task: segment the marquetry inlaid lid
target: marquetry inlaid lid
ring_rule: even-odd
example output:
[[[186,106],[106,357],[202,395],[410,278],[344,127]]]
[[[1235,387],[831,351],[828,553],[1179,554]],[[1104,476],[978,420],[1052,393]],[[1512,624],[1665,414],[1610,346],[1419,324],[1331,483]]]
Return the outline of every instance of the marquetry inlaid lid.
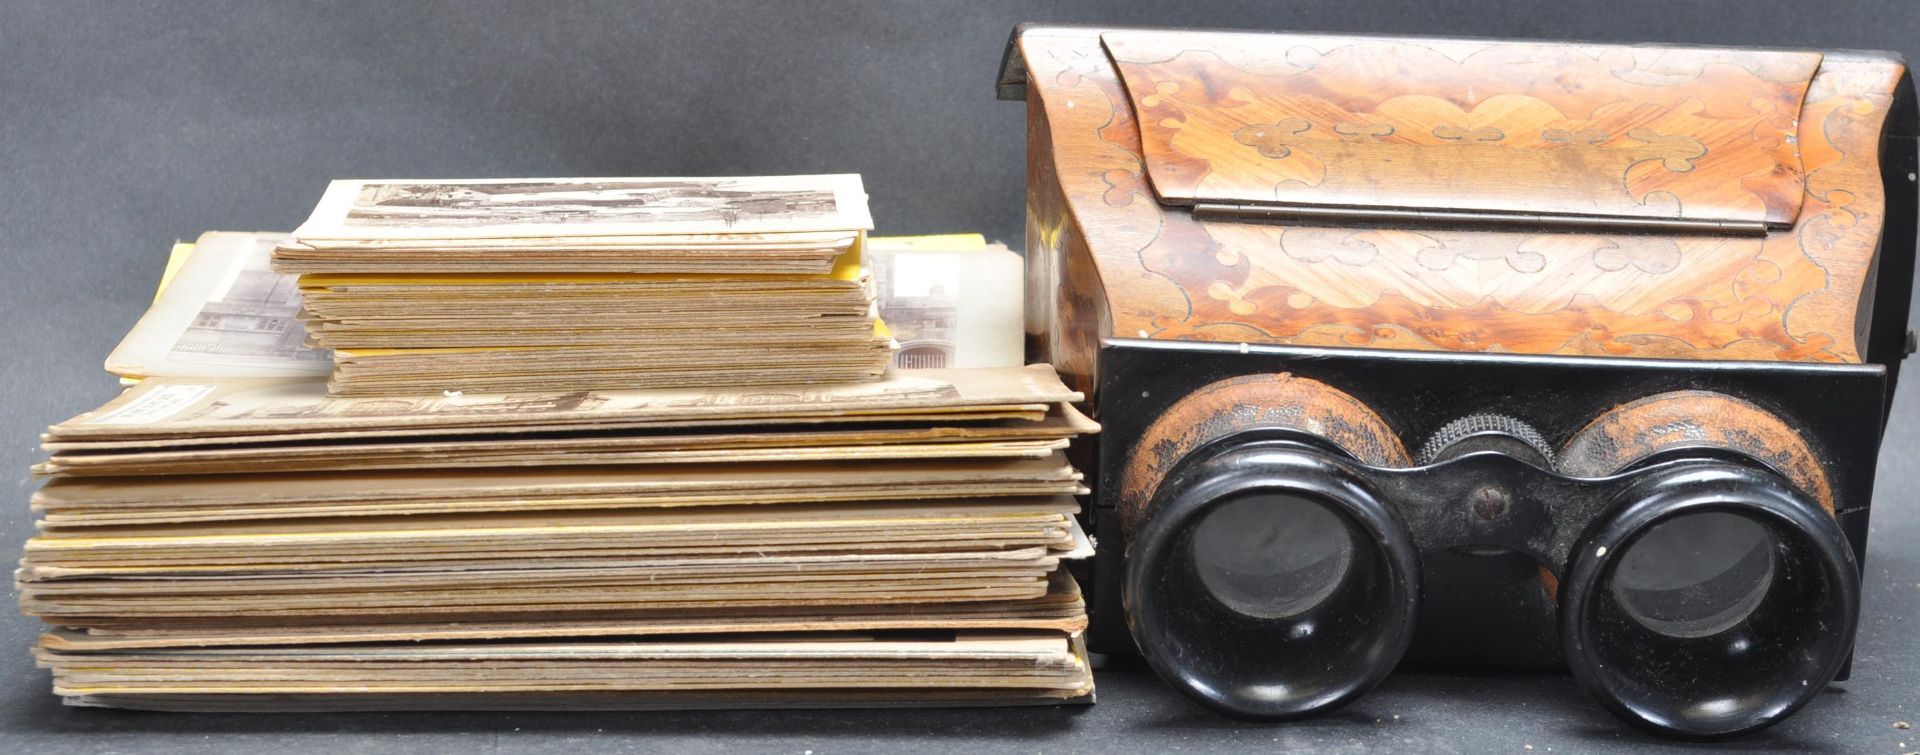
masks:
[[[1366,210],[1452,212],[1587,219],[1589,225],[1674,227],[1675,220],[1751,234],[1792,224],[1800,211],[1804,176],[1795,134],[1808,86],[1823,57],[1816,52],[1441,40],[1420,41],[1282,34],[1112,30],[1101,35],[1137,113],[1147,170],[1160,200],[1175,205],[1218,203]]]

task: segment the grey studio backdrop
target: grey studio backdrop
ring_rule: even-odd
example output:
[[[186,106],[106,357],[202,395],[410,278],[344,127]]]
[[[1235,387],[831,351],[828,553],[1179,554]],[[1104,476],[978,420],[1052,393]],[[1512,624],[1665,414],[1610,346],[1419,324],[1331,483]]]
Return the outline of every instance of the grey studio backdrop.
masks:
[[[330,178],[863,173],[881,233],[975,231],[1019,243],[1023,218],[1023,107],[993,100],[993,78],[1010,26],[1028,20],[1359,32],[1880,49],[1920,54],[1920,3],[1625,0],[1553,4],[1510,0],[1405,3],[1370,0],[1310,2],[661,2],[0,2],[0,478],[0,559],[13,560],[33,525],[26,505],[42,427],[98,404],[116,390],[100,362],[148,303],[169,242],[208,230],[282,230],[299,223]],[[1224,720],[1184,703],[1137,668],[1102,673],[1098,705],[1085,709],[538,714],[170,715],[62,708],[27,653],[39,625],[0,605],[0,751],[230,750],[296,752],[669,750],[674,751],[1132,751],[1262,749],[1566,752],[1684,748],[1627,731],[1559,676],[1398,674],[1360,702],[1328,718],[1276,727]],[[1855,677],[1776,730],[1723,746],[1870,753],[1920,750],[1920,730],[1894,728],[1895,721],[1920,721],[1920,564],[1914,445],[1920,438],[1920,383],[1907,385],[1882,454]]]

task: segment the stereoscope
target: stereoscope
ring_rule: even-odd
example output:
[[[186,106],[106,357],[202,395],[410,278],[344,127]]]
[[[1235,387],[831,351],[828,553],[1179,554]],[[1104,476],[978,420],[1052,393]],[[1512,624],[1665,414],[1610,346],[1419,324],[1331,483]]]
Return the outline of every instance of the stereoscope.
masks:
[[[1083,468],[1094,469],[1091,649],[1141,655],[1171,686],[1228,715],[1283,719],[1323,712],[1361,696],[1403,660],[1491,668],[1561,668],[1620,718],[1668,735],[1721,737],[1776,723],[1849,671],[1877,454],[1901,359],[1914,348],[1906,328],[1915,250],[1916,109],[1905,63],[1884,53],[1026,26],[1015,30],[998,82],[1000,98],[1027,102],[1029,356],[1056,364],[1106,428]]]

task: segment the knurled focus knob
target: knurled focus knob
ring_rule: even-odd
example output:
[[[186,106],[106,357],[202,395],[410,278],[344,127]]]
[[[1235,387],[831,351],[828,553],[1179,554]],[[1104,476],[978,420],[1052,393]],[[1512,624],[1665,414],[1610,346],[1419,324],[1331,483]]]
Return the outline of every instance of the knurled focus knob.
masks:
[[[1553,449],[1542,434],[1530,425],[1511,416],[1495,413],[1481,413],[1460,417],[1444,425],[1423,444],[1417,456],[1418,463],[1424,465],[1442,461],[1478,451],[1498,451],[1535,464],[1543,468],[1552,468],[1554,457]]]

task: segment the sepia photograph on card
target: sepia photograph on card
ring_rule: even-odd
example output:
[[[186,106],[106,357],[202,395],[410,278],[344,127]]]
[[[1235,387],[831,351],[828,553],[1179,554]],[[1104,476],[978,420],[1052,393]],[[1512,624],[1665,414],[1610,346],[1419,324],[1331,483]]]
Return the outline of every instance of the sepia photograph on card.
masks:
[[[608,178],[334,181],[308,220],[294,232],[295,239],[435,239],[805,232],[866,230],[872,227],[863,186],[856,174],[720,178]]]
[[[296,277],[271,270],[271,252],[287,235],[280,233],[207,232],[199,237],[176,272],[167,278],[155,301],[107,358],[106,370],[124,378],[173,377],[207,378],[303,376],[327,375],[332,365],[328,351],[309,347]]]

